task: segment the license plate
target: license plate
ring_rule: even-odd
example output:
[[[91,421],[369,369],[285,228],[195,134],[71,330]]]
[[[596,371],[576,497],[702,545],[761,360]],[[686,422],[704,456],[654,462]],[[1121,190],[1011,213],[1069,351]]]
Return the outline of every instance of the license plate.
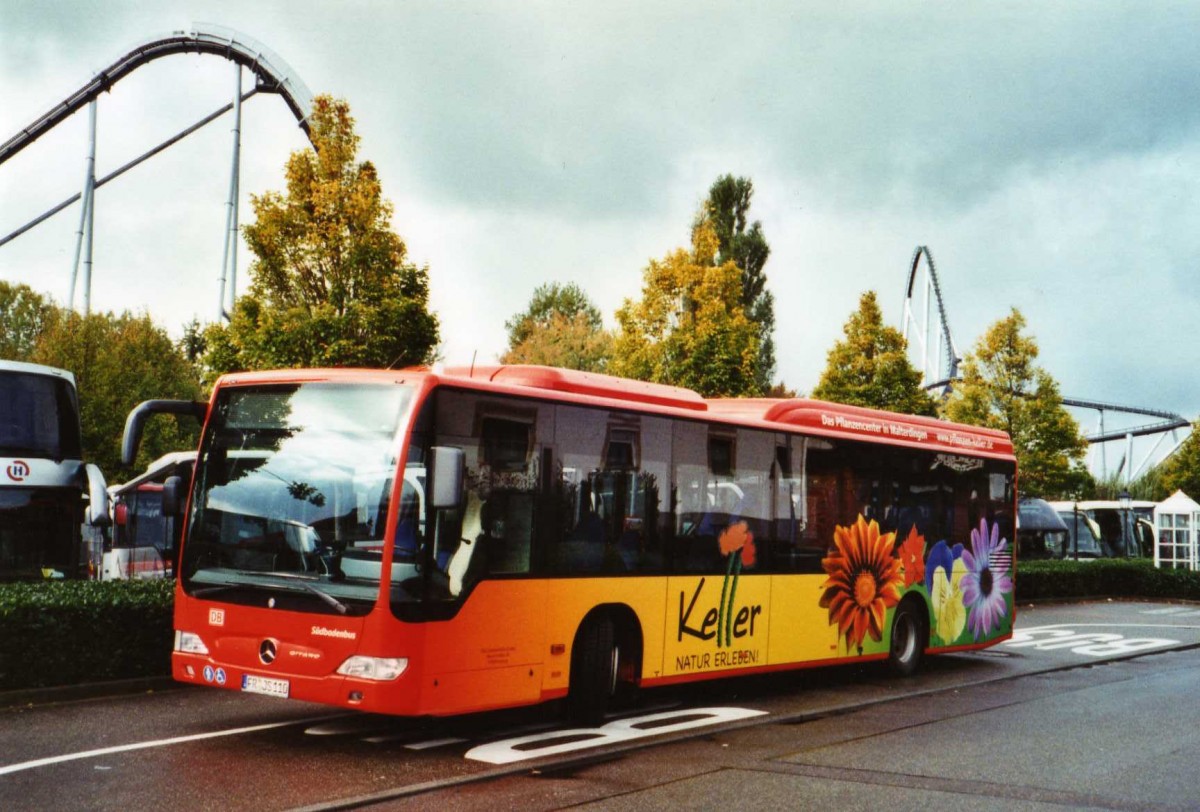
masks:
[[[243,675],[242,684],[242,691],[247,692],[282,698],[288,698],[290,686],[287,680],[269,678],[252,675]]]

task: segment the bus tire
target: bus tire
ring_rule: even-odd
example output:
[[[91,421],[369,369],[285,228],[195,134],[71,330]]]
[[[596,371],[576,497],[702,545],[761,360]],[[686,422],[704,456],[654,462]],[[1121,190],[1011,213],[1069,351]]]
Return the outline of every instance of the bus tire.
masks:
[[[911,599],[900,602],[894,613],[891,632],[888,660],[889,668],[893,674],[903,677],[913,676],[919,668],[923,657],[927,639],[927,621],[922,604],[919,600]]]
[[[613,623],[606,614],[587,618],[577,634],[572,654],[567,703],[568,717],[574,722],[587,725],[595,725],[601,722],[609,708],[615,694],[620,663],[620,650],[615,640]]]

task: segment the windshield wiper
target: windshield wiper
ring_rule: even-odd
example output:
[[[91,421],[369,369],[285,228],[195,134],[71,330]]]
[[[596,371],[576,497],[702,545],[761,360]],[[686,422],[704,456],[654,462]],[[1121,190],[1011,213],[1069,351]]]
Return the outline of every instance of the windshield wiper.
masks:
[[[332,607],[340,614],[346,614],[349,608],[333,596],[327,592],[314,585],[307,576],[274,572],[268,573],[244,573],[249,575],[270,577],[283,579],[290,583],[294,583],[312,593]]]
[[[195,597],[200,597],[230,590],[246,586],[252,586],[247,584],[229,582],[203,587],[193,590],[191,594]]]
[[[265,576],[282,579],[289,583],[293,583],[315,595],[333,608],[340,614],[348,613],[348,607],[332,595],[314,585],[304,576],[281,573],[270,573],[246,571],[237,574],[252,577],[261,577]],[[231,590],[244,588],[255,589],[271,589],[270,585],[253,582],[237,582],[231,581],[209,586],[204,586],[194,590],[191,594],[196,597],[200,597]]]

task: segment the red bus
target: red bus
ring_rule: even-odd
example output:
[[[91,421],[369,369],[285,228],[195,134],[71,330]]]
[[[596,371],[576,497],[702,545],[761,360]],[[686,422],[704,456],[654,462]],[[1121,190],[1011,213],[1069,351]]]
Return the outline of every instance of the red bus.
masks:
[[[899,674],[912,673],[925,653],[981,649],[1011,636],[1014,616],[1015,462],[1010,441],[1002,432],[804,399],[707,400],[686,389],[529,365],[439,371],[293,370],[228,375],[219,380],[208,404],[153,400],[136,409],[127,423],[125,454],[132,455],[145,418],[156,412],[191,412],[206,421],[188,499],[179,480],[164,483],[164,511],[187,502],[177,574],[173,675],[179,681],[399,715],[450,715],[564,699],[578,719],[596,719],[627,689],[835,663],[887,660]]]

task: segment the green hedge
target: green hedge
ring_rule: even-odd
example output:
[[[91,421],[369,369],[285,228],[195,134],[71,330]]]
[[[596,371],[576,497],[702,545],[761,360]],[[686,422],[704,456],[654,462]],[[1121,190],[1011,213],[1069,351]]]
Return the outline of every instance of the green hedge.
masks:
[[[1200,572],[1155,568],[1152,561],[1141,559],[1099,559],[1078,561],[1032,561],[1019,563],[1016,582],[1016,597],[1017,601],[1111,597],[1157,599],[1200,600]]]
[[[0,690],[38,688],[169,674],[173,641],[172,616],[174,580],[115,582],[58,581],[0,584]]]

